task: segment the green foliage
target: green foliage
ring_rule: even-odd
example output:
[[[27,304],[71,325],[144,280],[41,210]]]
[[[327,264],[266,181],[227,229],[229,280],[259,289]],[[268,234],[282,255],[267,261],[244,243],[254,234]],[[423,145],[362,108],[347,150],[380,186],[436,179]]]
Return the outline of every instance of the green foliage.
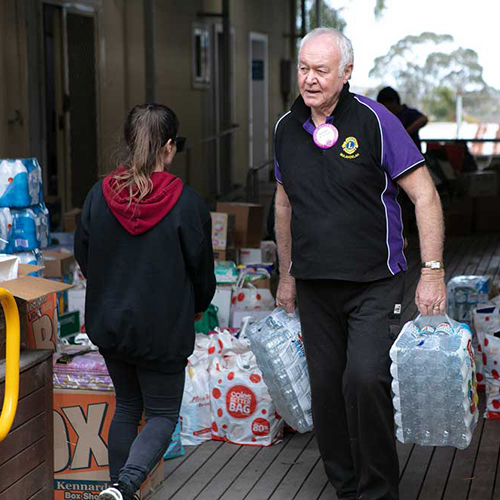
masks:
[[[486,84],[483,78],[483,69],[478,60],[478,55],[474,50],[460,47],[452,50],[433,50],[434,47],[441,49],[443,44],[454,41],[453,36],[425,32],[417,36],[409,35],[390,47],[388,53],[375,59],[373,67],[369,75],[384,80],[389,75],[393,76],[398,91],[407,104],[418,107],[435,119],[444,120],[452,120],[455,112],[455,97],[458,92],[464,95],[464,111],[471,116],[478,116],[479,112],[483,120],[489,107],[497,109],[499,103],[498,94]]]
[[[343,18],[341,14],[343,8],[338,8],[336,9],[331,7],[323,0],[321,14],[321,26],[334,28],[342,32],[344,31],[347,23]],[[317,26],[316,17],[315,0],[308,0],[306,3],[306,32],[310,31]],[[297,26],[299,30],[301,27],[301,0],[297,0]]]
[[[432,90],[428,95],[424,96],[422,104],[422,111],[427,115],[431,116],[438,121],[453,121],[455,118],[456,105],[454,92],[449,87],[440,86]]]
[[[374,8],[374,12],[375,16],[377,19],[381,17],[386,8],[386,0],[376,0],[376,3]]]

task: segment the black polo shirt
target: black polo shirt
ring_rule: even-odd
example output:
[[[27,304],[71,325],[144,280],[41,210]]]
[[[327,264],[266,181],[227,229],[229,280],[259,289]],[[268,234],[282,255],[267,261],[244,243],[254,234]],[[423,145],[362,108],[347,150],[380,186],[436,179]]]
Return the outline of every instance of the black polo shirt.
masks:
[[[336,126],[339,132],[338,142],[331,149],[322,149],[316,146],[312,136],[315,129],[310,110],[299,95],[290,111],[276,123],[274,142],[276,180],[282,183],[292,206],[292,259],[291,274],[299,279],[337,279],[353,281],[371,281],[390,276],[408,268],[403,250],[404,244],[401,208],[397,200],[399,189],[395,180],[424,164],[424,159],[398,119],[382,105],[368,98],[351,93],[347,83],[343,89],[336,107],[327,122]]]

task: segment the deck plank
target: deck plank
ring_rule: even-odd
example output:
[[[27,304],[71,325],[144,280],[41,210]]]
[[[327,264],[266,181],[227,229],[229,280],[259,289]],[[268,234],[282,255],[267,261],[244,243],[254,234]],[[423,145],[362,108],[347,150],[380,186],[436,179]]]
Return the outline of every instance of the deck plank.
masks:
[[[419,500],[440,499],[445,489],[446,484],[452,465],[456,451],[456,449],[452,447],[436,447],[434,454],[418,497]]]
[[[196,472],[185,485],[174,494],[171,498],[173,500],[194,500],[202,491],[208,483],[210,483],[220,470],[224,468],[238,451],[240,446],[228,443],[223,443],[216,451]]]
[[[260,447],[250,446],[241,446],[234,456],[214,477],[201,492],[197,498],[197,500],[210,500],[217,499],[224,495],[230,488],[233,483],[242,472],[250,463],[253,460],[257,458],[260,450]]]
[[[415,447],[410,457],[405,471],[400,481],[400,500],[417,500],[420,490],[426,476],[427,470],[432,460],[435,449],[434,447],[415,446]]]
[[[288,471],[275,491],[270,497],[270,500],[288,500],[296,496],[309,475],[312,471],[320,455],[316,438],[314,437],[309,443],[295,463]]]
[[[169,500],[187,483],[188,483],[197,472],[212,456],[222,445],[222,442],[210,440],[199,446],[195,453],[193,453],[184,460],[180,466],[175,469],[165,482],[156,495],[163,500]]]
[[[243,500],[253,487],[260,479],[266,471],[273,463],[286,449],[292,442],[294,438],[299,438],[304,435],[288,435],[282,443],[266,448],[260,450],[256,458],[252,460],[232,484],[230,488],[220,498],[220,500]],[[267,496],[262,497],[267,499]]]
[[[318,458],[310,474],[306,479],[297,493],[293,500],[306,500],[317,499],[327,485],[328,481],[322,459]]]
[[[495,486],[495,479],[497,468],[497,463],[500,450],[500,422],[493,420],[485,420],[481,443],[477,456],[473,474],[468,500],[480,500],[493,499],[493,493]]]
[[[281,483],[288,472],[300,462],[300,457],[312,439],[315,439],[313,433],[309,433],[299,435],[289,442],[277,459],[271,465],[265,472],[259,480],[250,491],[245,500],[261,500],[264,498],[269,498]]]
[[[443,500],[466,500],[472,479],[474,466],[479,447],[481,443],[481,439],[484,423],[484,419],[480,418],[471,443],[465,450],[457,450],[452,465],[451,469],[442,499]]]
[[[338,500],[338,497],[334,489],[329,482],[327,484],[318,499],[319,500]]]

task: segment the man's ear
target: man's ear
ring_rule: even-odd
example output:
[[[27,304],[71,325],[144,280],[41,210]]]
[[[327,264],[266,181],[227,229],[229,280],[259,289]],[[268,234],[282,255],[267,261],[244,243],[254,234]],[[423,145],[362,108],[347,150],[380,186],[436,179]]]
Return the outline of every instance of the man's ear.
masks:
[[[345,84],[351,78],[353,70],[353,63],[351,63],[347,65],[344,71],[343,82]]]

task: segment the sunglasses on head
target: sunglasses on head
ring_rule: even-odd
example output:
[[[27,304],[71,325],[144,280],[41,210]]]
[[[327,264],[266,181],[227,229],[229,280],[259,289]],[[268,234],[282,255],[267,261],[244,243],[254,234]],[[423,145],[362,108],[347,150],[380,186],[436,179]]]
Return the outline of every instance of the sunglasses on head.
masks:
[[[182,152],[184,149],[187,138],[186,137],[178,136],[172,141],[176,144],[177,150],[178,153]]]

